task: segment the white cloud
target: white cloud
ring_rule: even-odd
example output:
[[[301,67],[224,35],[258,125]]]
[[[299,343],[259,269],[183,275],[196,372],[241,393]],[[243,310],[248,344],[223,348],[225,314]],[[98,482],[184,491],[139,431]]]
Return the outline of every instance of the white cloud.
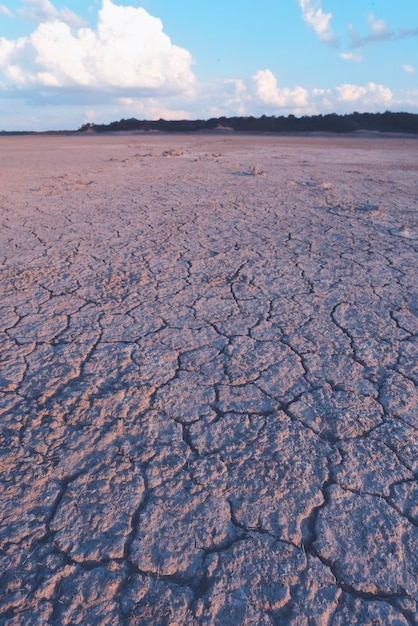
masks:
[[[342,84],[334,88],[328,89],[315,89],[312,94],[315,101],[317,110],[323,112],[326,110],[340,113],[356,111],[376,112],[388,109],[394,104],[394,97],[392,91],[388,88],[372,82],[370,82],[363,86],[351,84]]]
[[[13,87],[20,89],[52,89],[65,88],[70,89],[81,88],[114,96],[120,90],[131,90],[138,94],[166,94],[190,90],[194,82],[194,76],[191,70],[192,58],[188,51],[172,44],[170,38],[164,33],[161,21],[151,16],[142,8],[126,7],[114,5],[111,0],[104,0],[99,14],[97,29],[83,28],[72,30],[61,14],[49,17],[49,0],[27,0],[26,4],[45,12],[47,20],[40,23],[31,35],[10,41],[0,38],[0,68]]]
[[[255,84],[255,94],[257,98],[261,103],[270,107],[286,108],[293,107],[305,107],[308,103],[308,93],[303,87],[297,87],[293,89],[285,88],[279,88],[276,77],[269,69],[260,70],[252,77]]]
[[[13,17],[13,15],[9,8],[8,7],[4,5],[0,5],[0,14],[6,15],[8,17]]]
[[[23,8],[17,9],[17,11],[21,17],[37,23],[59,20],[71,26],[75,27],[84,25],[86,23],[82,19],[66,7],[59,11],[47,0],[22,0]]]
[[[303,18],[306,24],[315,31],[319,38],[323,41],[331,44],[335,44],[335,39],[333,35],[330,23],[332,18],[332,13],[324,13],[321,7],[321,0],[298,0],[302,13]]]
[[[355,62],[361,62],[363,59],[364,58],[360,55],[349,52],[350,53],[340,53],[340,57],[345,60],[347,60]]]
[[[402,70],[406,72],[407,73],[414,73],[415,71],[415,67],[412,66],[407,64],[402,64],[401,66]]]

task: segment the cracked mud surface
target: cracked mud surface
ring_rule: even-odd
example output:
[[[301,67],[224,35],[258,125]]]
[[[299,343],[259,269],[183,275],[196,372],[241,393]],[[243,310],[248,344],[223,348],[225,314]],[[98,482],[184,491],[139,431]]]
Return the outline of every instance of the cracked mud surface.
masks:
[[[121,625],[397,625],[417,624],[418,580],[418,303],[417,280],[418,220],[418,142],[413,139],[169,136],[0,137],[1,292],[0,339],[1,490],[0,505],[0,625],[80,624]]]

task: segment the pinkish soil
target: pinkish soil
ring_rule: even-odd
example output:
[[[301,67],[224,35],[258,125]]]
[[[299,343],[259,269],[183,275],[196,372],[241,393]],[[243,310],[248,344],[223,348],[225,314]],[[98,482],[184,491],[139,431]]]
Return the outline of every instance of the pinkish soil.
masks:
[[[409,138],[189,136],[134,136],[0,137],[0,359],[0,465],[0,625],[283,625],[416,625],[418,593],[418,300],[417,283],[418,219],[418,140]]]

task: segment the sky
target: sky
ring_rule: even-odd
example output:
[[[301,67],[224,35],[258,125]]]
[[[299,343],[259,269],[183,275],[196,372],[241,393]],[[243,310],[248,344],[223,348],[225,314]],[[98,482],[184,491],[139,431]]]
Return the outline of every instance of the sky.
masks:
[[[106,123],[124,118],[153,119],[207,119],[220,116],[305,115],[333,113],[403,111],[418,113],[418,0],[192,0],[0,0],[0,130],[55,130],[76,129],[89,122]]]

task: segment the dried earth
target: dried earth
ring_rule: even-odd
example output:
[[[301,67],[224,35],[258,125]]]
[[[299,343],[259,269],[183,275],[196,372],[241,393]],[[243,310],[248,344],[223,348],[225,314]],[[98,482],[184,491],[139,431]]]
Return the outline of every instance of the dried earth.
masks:
[[[417,280],[418,220],[418,140],[403,138],[111,135],[106,136],[0,137],[1,378],[0,625],[21,625],[330,625],[360,624],[394,626],[417,624],[418,578],[418,303]]]

